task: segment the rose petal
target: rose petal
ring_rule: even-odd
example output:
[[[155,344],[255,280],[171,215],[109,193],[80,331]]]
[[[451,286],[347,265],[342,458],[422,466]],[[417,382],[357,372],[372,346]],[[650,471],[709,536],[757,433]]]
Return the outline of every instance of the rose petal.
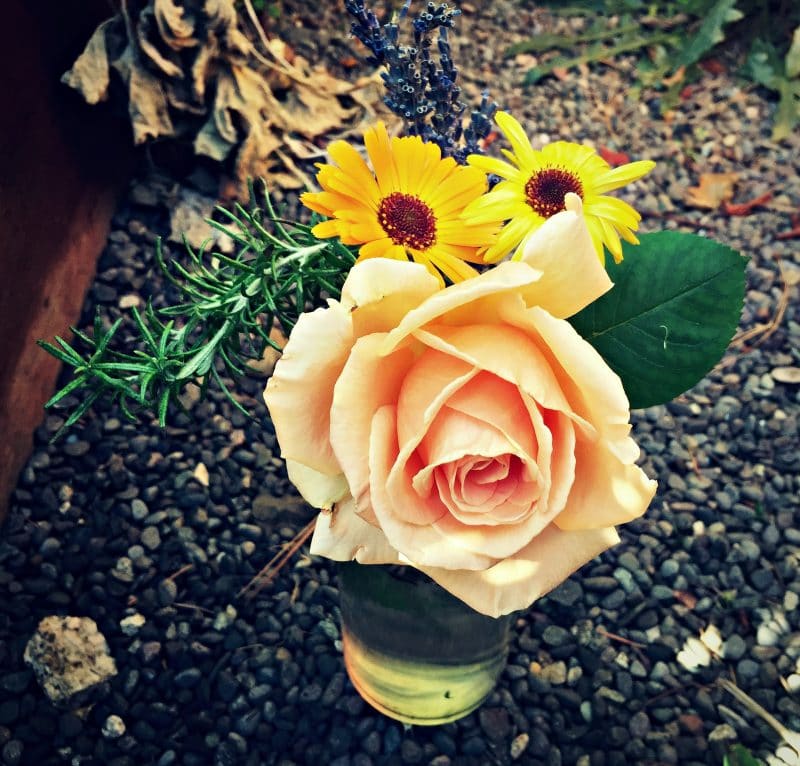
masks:
[[[485,324],[474,324],[463,328],[437,324],[415,332],[414,336],[422,342],[446,355],[460,359],[470,365],[486,371],[521,389],[544,408],[569,412],[571,404],[565,397],[547,358],[534,337],[523,329],[515,327]],[[528,313],[532,310],[523,309],[523,313]]]
[[[370,439],[371,421],[376,411],[385,404],[396,404],[401,386],[407,371],[414,361],[414,351],[407,347],[385,356],[379,355],[378,350],[383,345],[385,334],[375,333],[360,338],[354,343],[349,357],[335,385],[330,412],[330,437],[337,460],[347,480],[360,512],[367,513],[367,520],[371,522],[368,455]]]
[[[340,475],[341,469],[330,444],[329,424],[334,385],[348,356],[353,340],[350,313],[334,302],[329,308],[302,314],[294,328],[264,392],[264,399],[274,425],[282,456],[302,463],[318,472],[331,476]],[[298,408],[298,402],[303,402],[303,406]]]
[[[314,507],[328,510],[337,502],[341,500],[349,493],[348,486],[345,476],[341,473],[334,476],[327,475],[294,460],[286,459],[287,472],[290,480],[309,504]]]
[[[445,467],[444,475],[446,476],[451,494],[461,496],[463,500],[464,512],[481,513],[487,502],[493,497],[497,483],[508,477],[508,460],[491,460],[476,456],[470,456],[456,464],[451,464]]]
[[[516,524],[494,525],[466,525],[451,514],[444,515],[432,524],[447,542],[449,546],[485,555],[496,561],[513,555],[525,546],[535,532],[528,531],[540,525],[535,513],[530,515],[523,521]],[[442,566],[451,567],[446,561]]]
[[[411,560],[430,566],[450,566],[461,569],[483,569],[495,563],[491,557],[448,544],[430,522],[421,524],[410,523],[406,518],[410,515],[419,516],[426,508],[433,517],[442,512],[441,503],[435,496],[428,499],[420,497],[410,486],[408,481],[402,482],[398,471],[394,471],[395,485],[392,491],[387,490],[389,473],[393,469],[399,453],[396,435],[396,408],[388,404],[377,411],[373,419],[371,436],[369,469],[371,479],[370,494],[375,515],[390,544],[399,552]]]
[[[576,475],[565,509],[555,518],[554,523],[562,530],[574,530],[591,529],[625,523],[644,514],[655,493],[658,483],[648,478],[642,469],[635,465],[623,463],[608,447],[604,442],[594,442],[578,437],[576,445]]]
[[[418,492],[429,484],[433,475],[442,500],[456,520],[469,524],[483,523],[493,525],[497,523],[497,517],[488,517],[482,520],[462,517],[461,512],[466,510],[459,495],[446,490],[451,484],[446,475],[465,459],[470,460],[476,457],[519,461],[519,468],[514,470],[514,486],[509,486],[505,495],[492,493],[492,501],[482,512],[488,515],[497,506],[502,517],[502,503],[508,501],[517,505],[509,514],[518,519],[523,509],[529,509],[540,493],[540,471],[531,452],[536,450],[536,445],[532,442],[530,433],[522,434],[525,444],[520,446],[500,430],[463,412],[445,406],[431,424],[417,451],[422,467],[412,480],[412,484]]]
[[[493,374],[481,372],[453,394],[447,401],[447,407],[484,423],[491,428],[499,430],[514,447],[514,452],[521,451],[535,459],[538,450],[530,422],[529,414],[522,400],[518,387]]]
[[[399,563],[398,552],[389,545],[383,532],[377,527],[366,522],[356,513],[355,502],[351,496],[336,505],[334,511],[318,515],[310,547],[310,553],[338,561],[355,560],[365,564],[384,564]]]
[[[487,470],[474,469],[475,460],[485,462],[483,458],[467,457],[460,461],[439,467],[434,472],[435,481],[440,490],[440,496],[448,498],[448,506],[454,517],[464,524],[479,524],[493,526],[521,521],[529,512],[541,493],[541,483],[538,479],[538,470],[526,471],[521,461],[514,456],[503,455],[491,461],[493,465],[504,470],[491,484],[472,479],[474,473],[482,477],[484,473],[494,473],[491,468]]]
[[[513,556],[483,571],[461,571],[425,566],[418,567],[440,585],[477,611],[492,617],[497,617],[514,611],[528,608],[530,604],[560,584],[571,574],[599,554],[619,542],[619,537],[614,527],[576,532],[565,532],[551,525]]]
[[[554,215],[545,221],[527,241],[520,260],[542,273],[542,278],[524,289],[523,295],[527,304],[539,306],[558,319],[572,316],[610,289],[613,285],[599,259],[584,219],[581,198],[576,194],[570,192],[565,195],[565,210]]]
[[[566,414],[546,410],[541,413],[544,426],[550,435],[552,447],[549,460],[550,474],[550,489],[547,499],[547,512],[549,521],[554,519],[565,507],[574,480],[576,463],[575,454],[575,427],[572,421]]]
[[[441,316],[447,313],[449,322],[456,323],[461,320],[472,322],[482,314],[472,305],[486,298],[491,299],[492,305],[498,305],[507,301],[514,301],[514,295],[522,306],[522,301],[518,296],[521,288],[541,279],[541,273],[525,264],[506,262],[463,282],[455,284],[433,295],[416,309],[409,311],[396,328],[389,332],[382,349],[387,353],[405,340],[408,335]]]
[[[405,376],[398,399],[398,439],[403,450],[412,441],[414,450],[445,402],[451,398],[452,394],[478,373],[474,367],[452,356],[427,348],[416,360]]]
[[[396,327],[403,317],[440,289],[439,281],[421,264],[384,258],[376,258],[356,264],[351,270],[342,288],[341,305],[347,311],[352,313],[354,337],[360,337],[375,332],[384,332]]]
[[[467,455],[477,455],[485,457],[495,457],[506,454],[522,452],[522,447],[511,442],[501,430],[468,415],[445,405],[431,424],[417,451],[426,467],[432,467],[457,460]]]
[[[620,379],[591,345],[579,335],[569,323],[555,318],[541,308],[535,307],[528,310],[528,316],[541,338],[540,349],[547,359],[570,406],[571,410],[596,428],[601,438],[605,438],[612,444],[625,440],[630,430],[630,416],[629,403]],[[534,396],[537,402],[549,409],[564,410],[560,407],[551,407],[540,399]]]

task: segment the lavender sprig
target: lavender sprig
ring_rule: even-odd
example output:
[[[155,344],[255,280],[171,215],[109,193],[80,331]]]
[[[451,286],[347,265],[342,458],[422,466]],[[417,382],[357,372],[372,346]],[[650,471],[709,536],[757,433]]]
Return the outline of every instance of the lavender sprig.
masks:
[[[484,92],[480,105],[471,112],[468,124],[464,129],[464,115],[467,105],[460,99],[461,89],[457,84],[458,71],[452,59],[448,33],[461,11],[448,5],[430,2],[411,18],[413,45],[400,44],[400,23],[409,17],[411,0],[406,0],[398,14],[382,25],[376,15],[362,0],[345,0],[345,8],[353,18],[350,32],[370,50],[369,63],[387,68],[381,75],[386,89],[385,104],[405,122],[407,135],[417,135],[438,145],[444,156],[451,156],[463,165],[470,153],[483,153],[479,142],[491,132],[491,120],[498,107]]]

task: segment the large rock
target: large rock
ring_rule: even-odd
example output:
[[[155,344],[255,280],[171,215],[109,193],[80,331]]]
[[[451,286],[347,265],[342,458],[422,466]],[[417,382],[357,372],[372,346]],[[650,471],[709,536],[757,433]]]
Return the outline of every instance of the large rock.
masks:
[[[98,630],[96,623],[88,617],[49,616],[42,619],[25,649],[24,659],[31,667],[39,683],[53,704],[62,708],[77,707],[96,700],[108,691],[107,681],[118,673],[105,638]]]

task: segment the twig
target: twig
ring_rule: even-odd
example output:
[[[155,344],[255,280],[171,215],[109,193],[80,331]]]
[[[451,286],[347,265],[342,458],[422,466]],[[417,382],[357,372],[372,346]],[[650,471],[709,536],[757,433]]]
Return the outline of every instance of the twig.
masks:
[[[214,614],[213,610],[194,604],[181,602],[173,602],[172,606],[179,608],[189,609],[196,610],[210,614]]]
[[[178,577],[183,574],[193,569],[195,565],[190,563],[185,565],[170,575],[169,575],[163,579],[173,581]]]
[[[597,627],[596,632],[600,635],[627,645],[637,648],[643,649],[648,645],[637,642],[614,633],[609,632],[601,627]]]
[[[245,597],[253,598],[265,587],[273,582],[279,572],[302,546],[311,535],[317,519],[312,519],[288,544],[284,545],[280,551],[258,572],[252,580],[237,593],[237,598]]]
[[[737,204],[732,204],[726,201],[723,201],[722,208],[725,213],[731,216],[745,216],[750,214],[755,207],[762,207],[773,198],[772,192],[767,192],[746,202]]]
[[[648,699],[644,703],[644,708],[662,699],[682,692],[693,687],[703,689],[708,688],[703,685],[695,682],[681,685],[664,691]]]
[[[800,759],[800,732],[789,729],[735,684],[727,679],[721,678],[716,682],[727,691],[753,713],[760,717],[777,732],[782,742],[795,751]]]
[[[261,64],[282,74],[288,78],[300,83],[306,83],[307,79],[302,76],[286,59],[281,56],[272,48],[250,0],[243,0],[243,4],[257,36],[265,52],[276,61],[271,61],[265,58],[253,45],[251,53]]]
[[[243,4],[251,22],[262,45],[266,51],[272,53],[270,48],[268,39],[257,15],[252,5],[251,0],[243,0]]]
[[[778,307],[774,316],[768,323],[759,325],[743,332],[732,340],[730,346],[733,347],[740,346],[756,336],[758,340],[747,348],[743,349],[743,353],[747,353],[755,348],[762,343],[777,330],[781,323],[789,303],[789,295],[790,287],[783,274],[783,270],[781,267],[781,274],[783,281],[782,293],[780,297]],[[720,363],[722,367],[728,366],[733,363],[732,357]]]
[[[793,238],[800,238],[800,226],[798,226],[793,228],[775,235],[775,239],[780,240],[787,240]]]

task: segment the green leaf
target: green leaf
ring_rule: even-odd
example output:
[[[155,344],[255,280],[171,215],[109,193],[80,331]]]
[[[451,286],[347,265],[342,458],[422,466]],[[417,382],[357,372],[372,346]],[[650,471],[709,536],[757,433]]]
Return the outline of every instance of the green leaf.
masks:
[[[43,405],[45,409],[50,408],[67,396],[73,391],[85,384],[85,377],[80,375],[69,382],[59,391],[55,394]]]
[[[780,99],[775,114],[775,120],[771,137],[773,141],[780,141],[789,136],[800,121],[800,81],[788,80],[782,77],[779,82],[779,89]]]
[[[731,749],[729,753],[725,755],[723,762],[723,766],[762,766],[760,761],[752,755],[749,749],[739,744],[735,744]]]
[[[101,320],[99,312],[95,319],[95,340],[97,344],[95,350],[95,356],[100,357],[105,351],[114,335],[123,321],[123,317],[119,317],[110,328],[107,333],[103,333]]]
[[[777,51],[774,46],[763,40],[755,39],[743,69],[745,75],[757,83],[772,90],[778,90],[781,77],[782,65]]]
[[[579,333],[591,343],[621,378],[632,408],[640,408],[666,402],[695,385],[721,358],[737,326],[743,304],[745,259],[725,245],[694,235],[675,232],[641,234],[639,246],[623,245],[624,259],[620,264],[609,263],[608,272],[616,286],[570,320]]]
[[[505,57],[511,57],[521,53],[544,52],[557,48],[565,48],[573,50],[578,43],[590,42],[618,37],[639,31],[640,27],[638,23],[614,27],[610,27],[604,24],[581,34],[564,34],[540,33],[533,37],[510,46],[505,52]]]
[[[744,14],[735,7],[737,0],[719,0],[708,10],[699,29],[686,46],[682,48],[675,58],[674,65],[676,69],[682,66],[687,66],[697,62],[718,43],[724,41],[724,34],[722,30],[725,24],[742,19]]]
[[[797,27],[794,31],[791,45],[785,60],[785,73],[787,78],[791,79],[800,75],[800,27]]]
[[[675,40],[678,36],[668,33],[658,33],[651,35],[636,35],[624,38],[617,44],[609,46],[599,44],[595,44],[589,47],[586,52],[576,56],[558,56],[530,69],[526,74],[523,85],[527,86],[535,84],[544,77],[550,75],[554,70],[559,68],[570,69],[584,64],[613,58],[621,54],[637,50],[644,47]]]
[[[71,366],[76,367],[83,364],[83,359],[60,337],[56,336],[56,340],[61,344],[64,350],[60,349],[47,341],[37,340],[38,345],[60,361]]]
[[[158,404],[158,412],[157,412],[159,424],[162,428],[166,426],[166,420],[170,399],[171,391],[168,387],[161,394]]]
[[[207,372],[217,352],[217,348],[220,341],[229,330],[230,324],[227,320],[219,329],[212,339],[210,339],[200,352],[199,352],[184,365],[177,374],[176,378],[182,380],[195,374],[202,375]]]

